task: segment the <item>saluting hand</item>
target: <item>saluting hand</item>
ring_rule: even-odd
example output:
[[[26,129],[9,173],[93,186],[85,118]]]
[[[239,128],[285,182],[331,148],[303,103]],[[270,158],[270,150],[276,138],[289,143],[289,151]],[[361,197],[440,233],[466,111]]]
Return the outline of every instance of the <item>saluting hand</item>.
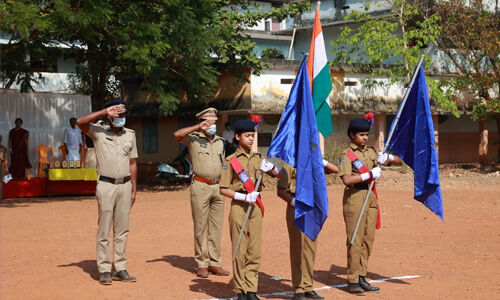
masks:
[[[107,117],[108,116],[114,118],[119,117],[119,115],[125,113],[126,111],[123,105],[115,105],[115,106],[111,106],[105,109]]]
[[[210,127],[211,126],[215,123],[215,120],[206,120],[200,123],[200,128],[204,131],[208,130]]]

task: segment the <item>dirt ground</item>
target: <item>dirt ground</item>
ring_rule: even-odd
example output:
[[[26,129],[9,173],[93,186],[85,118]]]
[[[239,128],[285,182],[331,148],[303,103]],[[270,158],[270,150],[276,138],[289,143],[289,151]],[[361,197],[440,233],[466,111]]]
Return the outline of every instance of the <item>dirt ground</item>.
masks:
[[[128,271],[139,279],[136,283],[114,282],[112,286],[99,286],[95,255],[95,236],[97,229],[97,208],[95,198],[67,197],[1,200],[0,206],[0,299],[203,299],[233,297],[231,277],[211,277],[199,280],[193,273],[195,265],[193,257],[193,233],[188,190],[184,186],[163,191],[140,191],[131,213],[131,229],[127,247]],[[412,173],[386,169],[378,186],[382,216],[382,228],[378,230],[367,277],[371,280],[395,278],[376,283],[382,292],[365,295],[371,299],[500,299],[500,286],[498,282],[500,271],[500,171],[442,167],[441,174],[445,219],[445,223],[413,198]],[[263,255],[260,270],[259,293],[270,299],[285,299],[291,296],[291,290],[288,241],[285,219],[285,203],[276,196],[271,181],[263,195],[266,211],[264,220]],[[315,266],[315,286],[326,299],[357,298],[345,291],[346,241],[341,207],[342,187],[335,178],[329,178],[332,183],[329,187],[330,213],[320,235]],[[231,249],[227,221],[229,204],[227,200],[223,237],[223,266],[231,271]]]

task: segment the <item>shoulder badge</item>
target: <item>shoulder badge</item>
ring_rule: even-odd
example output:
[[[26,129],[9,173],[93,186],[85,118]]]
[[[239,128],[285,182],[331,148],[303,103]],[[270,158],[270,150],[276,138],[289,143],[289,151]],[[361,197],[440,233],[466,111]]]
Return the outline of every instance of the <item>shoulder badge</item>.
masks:
[[[244,172],[245,173],[241,173],[240,176],[240,180],[244,183],[245,183],[249,180],[249,176],[248,174]]]
[[[359,169],[363,167],[363,162],[360,160],[355,160],[354,163],[354,167],[355,165],[356,169]]]

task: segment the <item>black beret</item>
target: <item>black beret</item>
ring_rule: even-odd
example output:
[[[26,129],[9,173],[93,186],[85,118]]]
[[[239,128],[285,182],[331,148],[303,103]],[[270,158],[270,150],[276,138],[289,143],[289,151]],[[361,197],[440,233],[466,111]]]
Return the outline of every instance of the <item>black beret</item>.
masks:
[[[359,132],[369,132],[371,127],[371,122],[364,118],[359,118],[359,117],[351,120],[347,131],[347,134],[350,138],[350,132],[354,133],[355,134]]]
[[[242,119],[243,120],[239,120],[234,123],[235,133],[240,134],[244,132],[255,132],[255,130],[256,124],[250,120]]]
[[[124,105],[125,107],[126,103],[124,100],[120,99],[116,99],[111,101],[110,101],[104,104],[104,108],[106,108],[117,105]]]

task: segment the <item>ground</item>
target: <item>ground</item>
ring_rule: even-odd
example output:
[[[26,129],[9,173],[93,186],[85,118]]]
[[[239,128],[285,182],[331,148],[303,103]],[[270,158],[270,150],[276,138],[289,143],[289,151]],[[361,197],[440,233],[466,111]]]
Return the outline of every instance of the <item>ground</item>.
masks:
[[[193,273],[195,265],[193,257],[193,232],[188,189],[180,187],[161,191],[140,191],[131,213],[131,229],[127,247],[128,271],[139,279],[136,283],[114,282],[112,286],[99,286],[95,255],[95,236],[97,229],[97,209],[95,197],[66,197],[1,200],[0,205],[0,299],[138,299],[203,299],[233,297],[231,277],[211,277],[199,280]],[[367,276],[369,280],[394,278],[374,284],[381,288],[381,292],[366,295],[371,299],[500,299],[500,288],[497,282],[500,268],[500,172],[471,169],[444,167],[441,171],[445,223],[412,197],[413,193],[411,173],[397,170],[386,170],[378,187],[382,217],[382,228],[378,230]],[[291,290],[288,239],[285,220],[285,203],[276,196],[269,182],[263,196],[266,212],[263,224],[263,255],[260,270],[259,294],[271,299],[289,298]],[[342,186],[333,178],[328,188],[330,212],[319,238],[315,270],[315,286],[326,299],[357,298],[345,292],[346,240],[341,208]],[[222,241],[224,268],[231,270],[231,248],[227,220],[229,205],[227,200]]]

